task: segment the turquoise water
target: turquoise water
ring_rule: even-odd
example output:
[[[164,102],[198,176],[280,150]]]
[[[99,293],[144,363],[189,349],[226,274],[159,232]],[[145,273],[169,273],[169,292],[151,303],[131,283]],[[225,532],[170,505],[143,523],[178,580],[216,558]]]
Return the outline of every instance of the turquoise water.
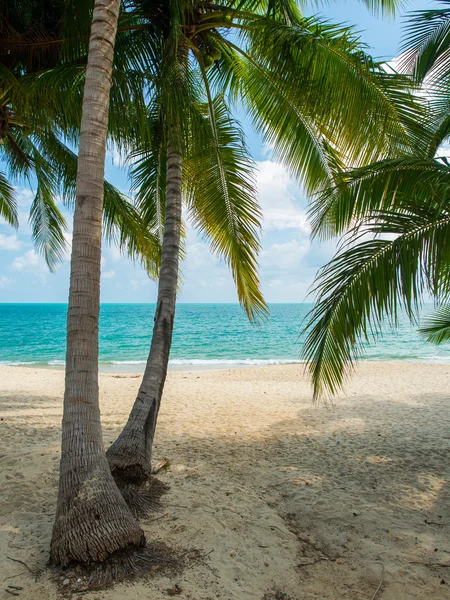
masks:
[[[300,335],[301,323],[312,305],[304,304],[276,304],[270,306],[271,314],[269,322],[261,327],[251,326],[239,306],[232,304],[178,304],[171,357],[171,365],[196,365],[271,364],[295,362],[300,360],[303,340]],[[56,365],[64,363],[65,347],[65,322],[67,306],[63,304],[0,304],[0,364],[29,364]],[[105,304],[101,307],[100,330],[100,363],[104,365],[135,365],[144,364],[148,353],[153,321],[154,305],[146,304]],[[368,348],[365,358],[380,360],[406,360],[430,362],[450,362],[450,346],[433,346],[423,341],[407,320],[403,319],[399,328],[394,331],[389,331]]]

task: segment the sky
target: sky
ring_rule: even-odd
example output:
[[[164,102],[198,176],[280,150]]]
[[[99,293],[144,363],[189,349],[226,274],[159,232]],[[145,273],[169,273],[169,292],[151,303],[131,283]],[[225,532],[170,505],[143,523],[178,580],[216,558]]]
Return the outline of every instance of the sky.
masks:
[[[268,302],[302,302],[306,300],[317,269],[332,257],[336,243],[312,243],[306,213],[308,201],[301,188],[276,161],[252,129],[247,120],[242,120],[249,148],[256,163],[256,177],[259,201],[263,211],[262,248],[259,262],[263,293]],[[29,210],[33,196],[33,188],[17,181],[16,189],[19,208],[20,228],[16,231],[0,221],[0,302],[67,302],[69,286],[69,254],[55,273],[50,273],[44,261],[33,248],[28,221]],[[390,60],[398,54],[405,11],[429,9],[434,3],[418,0],[406,2],[396,19],[382,19],[371,15],[363,4],[355,0],[337,1],[323,4],[311,4],[306,14],[320,14],[334,23],[347,23],[355,26],[374,57]],[[192,225],[187,223],[187,254],[181,269],[183,282],[179,297],[180,302],[210,303],[221,302],[238,302],[232,278],[225,264],[211,254],[207,243],[196,232]],[[155,302],[157,290],[155,282],[151,281],[143,270],[122,256],[117,248],[103,244],[101,302]],[[106,178],[124,192],[128,192],[127,176],[114,157],[108,153],[106,167]],[[72,215],[67,214],[69,229],[67,236],[69,247]]]

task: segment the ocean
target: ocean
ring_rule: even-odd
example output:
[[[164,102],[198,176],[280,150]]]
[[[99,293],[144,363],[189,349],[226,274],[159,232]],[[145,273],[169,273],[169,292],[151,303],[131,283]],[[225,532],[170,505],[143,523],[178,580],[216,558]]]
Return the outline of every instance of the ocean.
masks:
[[[259,326],[250,325],[243,311],[237,304],[178,304],[170,363],[171,368],[204,368],[225,366],[277,364],[300,362],[304,338],[300,335],[302,323],[312,304],[274,304],[270,306],[270,319],[266,324]],[[23,365],[60,366],[64,364],[65,346],[65,324],[67,304],[0,304],[0,364]],[[103,304],[101,308],[100,327],[100,365],[105,369],[142,370],[148,354],[155,306],[150,304]],[[371,360],[391,360],[450,363],[450,345],[434,346],[425,342],[406,318],[402,318],[399,328],[387,331],[368,347],[364,358]]]

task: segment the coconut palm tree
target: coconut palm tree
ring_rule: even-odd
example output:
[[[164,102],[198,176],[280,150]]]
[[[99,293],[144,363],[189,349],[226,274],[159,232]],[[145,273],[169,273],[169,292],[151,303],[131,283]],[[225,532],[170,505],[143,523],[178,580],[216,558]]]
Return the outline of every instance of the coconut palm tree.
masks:
[[[1,174],[0,214],[11,226],[18,227],[18,220],[13,182],[22,181],[29,183],[35,181],[36,192],[30,211],[32,234],[36,247],[43,255],[50,269],[54,269],[65,255],[67,247],[65,232],[68,228],[57,201],[61,198],[68,209],[73,208],[77,165],[77,157],[69,146],[76,146],[81,114],[82,87],[84,80],[88,33],[89,2],[75,5],[64,1],[43,4],[35,0],[28,0],[23,3],[0,2],[0,156],[6,172]],[[154,275],[160,252],[158,240],[140,226],[139,216],[134,206],[113,186],[106,182],[104,192],[104,231],[107,238],[114,241],[135,260],[143,257],[150,272]],[[133,102],[122,77],[116,73],[114,81],[116,90],[121,92],[121,103],[127,99],[127,113],[135,112],[129,119],[129,123],[139,122],[139,103],[134,100],[140,93],[135,90]],[[110,138],[117,145],[123,144],[123,115],[120,129],[116,124],[119,120],[117,113],[119,102],[115,91],[109,129]],[[78,24],[74,33],[66,24]]]
[[[251,164],[230,117],[225,99],[241,102],[259,132],[292,174],[302,181],[309,193],[333,181],[343,165],[361,165],[388,152],[404,152],[415,133],[417,106],[405,88],[405,78],[387,72],[365,54],[362,46],[350,29],[332,26],[315,18],[305,18],[300,14],[296,2],[226,1],[218,5],[201,2],[161,4],[150,0],[135,3],[135,14],[145,23],[150,20],[154,52],[152,97],[157,99],[152,109],[159,133],[144,161],[134,170],[142,189],[151,191],[151,201],[164,199],[164,186],[171,190],[170,201],[166,194],[165,223],[155,226],[164,232],[160,279],[152,344],[142,383],[126,426],[107,453],[113,473],[118,482],[140,482],[147,478],[151,470],[152,442],[167,369],[175,311],[181,224],[180,220],[183,190],[191,213],[215,250],[229,262],[237,285],[239,298],[251,319],[263,316],[265,308],[259,289],[256,270],[258,214],[251,177]],[[170,181],[162,177],[168,160],[171,166]],[[136,31],[133,38],[137,47],[143,31]],[[236,141],[231,146],[222,140],[231,135]],[[206,107],[204,118],[198,117],[201,105]],[[164,209],[151,212],[162,217]],[[149,195],[143,194],[144,207]]]
[[[84,563],[100,562],[115,551],[139,547],[146,543],[143,531],[130,512],[111,475],[103,446],[98,397],[98,328],[104,172],[109,110],[109,101],[115,39],[121,0],[95,0],[93,13],[84,91],[78,160],[67,330],[66,373],[58,502],[51,544],[51,559],[56,564],[65,566],[74,561]]]
[[[424,85],[429,101],[428,119],[422,122],[424,144],[402,157],[390,158],[341,174],[334,185],[318,196],[311,209],[314,234],[323,239],[347,232],[340,251],[319,273],[314,286],[316,302],[305,330],[308,334],[303,353],[311,371],[315,397],[337,391],[344,383],[354,362],[364,351],[364,343],[378,334],[386,319],[396,326],[399,309],[403,309],[413,323],[417,322],[419,308],[424,298],[431,295],[441,306],[434,317],[425,322],[422,332],[430,341],[441,342],[448,339],[449,311],[445,303],[449,301],[450,285],[450,164],[445,156],[439,157],[441,144],[450,136],[450,88],[449,38],[450,10],[436,10],[414,13],[406,37],[406,50],[400,61],[401,66],[412,72],[416,80]]]

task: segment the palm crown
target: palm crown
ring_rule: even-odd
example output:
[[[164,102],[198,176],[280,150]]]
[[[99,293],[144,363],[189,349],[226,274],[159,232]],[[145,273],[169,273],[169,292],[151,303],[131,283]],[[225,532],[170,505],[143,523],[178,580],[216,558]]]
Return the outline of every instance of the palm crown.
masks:
[[[85,69],[91,2],[70,3],[62,0],[44,4],[34,1],[0,4],[0,134],[1,140],[0,155],[5,172],[0,172],[0,214],[11,226],[18,227],[15,193],[12,182],[19,180],[35,181],[36,193],[30,209],[30,219],[34,241],[52,271],[66,254],[66,223],[59,206],[59,198],[71,209],[74,202],[77,157],[70,147],[76,144],[81,113],[82,90]],[[138,212],[125,196],[109,183],[105,181],[104,228],[107,239],[114,241],[134,259],[141,259],[151,274],[156,272],[159,259],[159,241],[148,231],[142,228]],[[133,81],[133,96],[128,78],[118,76],[117,95],[128,99],[128,111],[134,114],[129,123],[140,123],[138,112],[143,105],[142,92]],[[112,104],[110,135],[115,144],[123,144],[125,137],[129,138],[131,133],[116,125],[119,120],[119,101]]]
[[[138,141],[132,152],[132,177],[146,222],[153,231],[161,232],[164,207],[164,171],[168,130],[176,129],[184,159],[183,177],[186,202],[195,225],[210,240],[211,248],[229,263],[237,286],[238,295],[250,318],[262,315],[265,308],[259,287],[256,265],[260,219],[253,181],[253,164],[245,146],[241,129],[232,117],[232,108],[239,102],[275,154],[310,192],[333,181],[343,165],[358,165],[390,152],[405,151],[414,142],[419,144],[415,119],[420,109],[409,92],[410,82],[404,77],[388,73],[364,53],[362,45],[350,29],[332,26],[315,18],[304,18],[294,2],[226,2],[215,4],[203,2],[163,3],[146,0],[127,4],[130,31],[118,39],[120,56],[121,39],[126,40],[126,53],[145,61],[148,89],[148,118],[152,135]]]

